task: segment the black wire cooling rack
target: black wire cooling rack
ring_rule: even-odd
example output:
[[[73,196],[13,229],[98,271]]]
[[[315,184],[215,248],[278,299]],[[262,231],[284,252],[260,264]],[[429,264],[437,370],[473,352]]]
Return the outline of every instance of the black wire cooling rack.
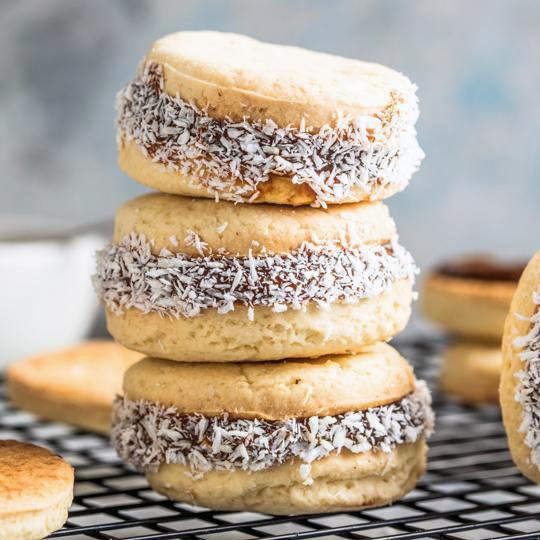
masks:
[[[480,540],[494,538],[530,539],[540,537],[540,486],[534,486],[519,474],[510,458],[498,407],[468,408],[440,396],[434,387],[434,403],[437,415],[437,430],[430,442],[429,469],[415,489],[404,499],[390,506],[362,511],[277,518],[255,513],[219,512],[168,501],[150,489],[144,478],[123,465],[105,438],[60,424],[45,422],[14,408],[6,401],[4,387],[0,385],[0,438],[15,438],[45,446],[62,455],[76,468],[75,499],[65,528],[53,534],[53,538],[82,539],[117,539],[146,540],[179,538],[213,540],[244,540],[252,538],[315,538],[336,539],[387,538],[396,540],[415,539],[453,539]],[[442,341],[424,340],[396,343],[402,354],[412,362],[419,377],[435,381]]]

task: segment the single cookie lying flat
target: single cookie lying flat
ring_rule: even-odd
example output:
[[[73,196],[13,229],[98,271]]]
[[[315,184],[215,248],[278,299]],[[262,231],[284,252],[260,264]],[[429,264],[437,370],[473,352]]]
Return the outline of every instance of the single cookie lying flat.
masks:
[[[111,406],[113,399],[121,390],[122,379],[125,370],[142,356],[111,341],[93,341],[67,349],[26,359],[11,365],[7,372],[8,393],[12,401],[19,407],[47,419],[65,422],[107,434],[110,428]]]
[[[74,474],[71,466],[60,457],[43,448],[34,445],[8,440],[0,441],[0,540],[37,540],[43,538],[61,527],[65,522],[73,497]]]

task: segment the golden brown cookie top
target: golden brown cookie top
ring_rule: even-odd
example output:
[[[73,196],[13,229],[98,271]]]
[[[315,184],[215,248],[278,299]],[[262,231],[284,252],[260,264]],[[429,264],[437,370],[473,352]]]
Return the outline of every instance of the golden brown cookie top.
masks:
[[[217,415],[227,412],[236,417],[276,420],[299,417],[334,415],[345,412],[361,410],[397,401],[414,390],[415,386],[412,370],[405,360],[389,345],[380,343],[366,348],[360,353],[354,355],[328,356],[315,360],[298,360],[292,359],[282,362],[270,362],[215,364],[185,363],[153,358],[146,358],[131,367],[126,373],[124,380],[124,393],[131,400],[143,400],[175,406],[180,413],[199,413],[209,416]]]
[[[193,232],[197,235],[207,248],[215,252],[222,248],[228,253],[246,256],[250,250],[255,255],[265,248],[272,254],[299,249],[303,242],[317,244],[336,243],[353,247],[369,243],[380,243],[395,238],[396,229],[387,207],[382,203],[355,203],[330,207],[326,209],[306,207],[291,208],[283,206],[262,204],[256,205],[240,205],[223,201],[218,204],[208,199],[197,199],[158,193],[152,193],[130,200],[117,211],[113,242],[118,243],[123,237],[132,233],[144,234],[147,240],[153,240],[152,252],[157,255],[163,247],[174,253],[185,253],[189,255],[200,255],[200,251],[193,242]]]
[[[45,397],[58,398],[66,398],[91,404],[109,406],[113,397],[120,392],[124,372],[131,365],[144,356],[109,340],[110,341],[92,341],[66,349],[25,359],[10,366],[7,372],[8,386],[10,382],[21,384],[40,392]]]
[[[247,115],[254,120],[265,120],[270,118],[280,126],[297,125],[303,116],[315,128],[334,121],[337,111],[354,116],[377,113],[390,106],[396,92],[415,102],[415,88],[405,76],[385,66],[299,48],[260,42],[249,37],[230,33],[200,31],[169,34],[155,42],[145,58],[145,63],[154,62],[164,66],[165,91],[174,97],[178,93],[184,100],[193,102],[201,108],[207,108],[214,118],[230,117],[238,121]]]
[[[9,440],[2,440],[0,444],[0,515],[45,509],[67,498],[73,489],[74,475],[72,467],[60,457],[43,448],[30,444]]]

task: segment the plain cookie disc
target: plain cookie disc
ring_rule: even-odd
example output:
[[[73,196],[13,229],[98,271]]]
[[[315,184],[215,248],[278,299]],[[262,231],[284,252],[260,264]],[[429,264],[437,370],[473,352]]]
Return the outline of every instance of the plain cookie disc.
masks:
[[[10,366],[7,371],[7,379],[8,393],[12,401],[19,407],[46,419],[64,422],[106,434],[110,429],[111,406],[114,398],[121,390],[122,380],[125,370],[136,361],[142,358],[140,354],[129,350],[111,341],[93,341],[67,349],[25,359]]]
[[[73,497],[74,474],[71,466],[60,457],[43,448],[34,445],[8,440],[0,441],[0,540],[38,540],[61,528],[66,520]]]

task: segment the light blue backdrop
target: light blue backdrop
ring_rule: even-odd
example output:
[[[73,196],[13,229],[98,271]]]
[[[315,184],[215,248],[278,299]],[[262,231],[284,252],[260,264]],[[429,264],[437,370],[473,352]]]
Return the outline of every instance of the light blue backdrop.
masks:
[[[540,247],[540,2],[520,0],[455,0],[448,2],[425,0],[314,1],[275,0],[267,1],[89,0],[83,1],[29,0],[0,3],[0,155],[1,177],[0,211],[62,216],[78,223],[111,216],[116,206],[143,190],[116,169],[112,103],[115,91],[133,76],[138,62],[151,42],[162,34],[181,29],[217,29],[246,33],[265,40],[288,43],[384,63],[403,71],[418,84],[422,114],[418,127],[421,142],[428,156],[409,188],[390,202],[403,242],[424,266],[444,256],[474,250],[488,251],[504,256],[525,255]]]

